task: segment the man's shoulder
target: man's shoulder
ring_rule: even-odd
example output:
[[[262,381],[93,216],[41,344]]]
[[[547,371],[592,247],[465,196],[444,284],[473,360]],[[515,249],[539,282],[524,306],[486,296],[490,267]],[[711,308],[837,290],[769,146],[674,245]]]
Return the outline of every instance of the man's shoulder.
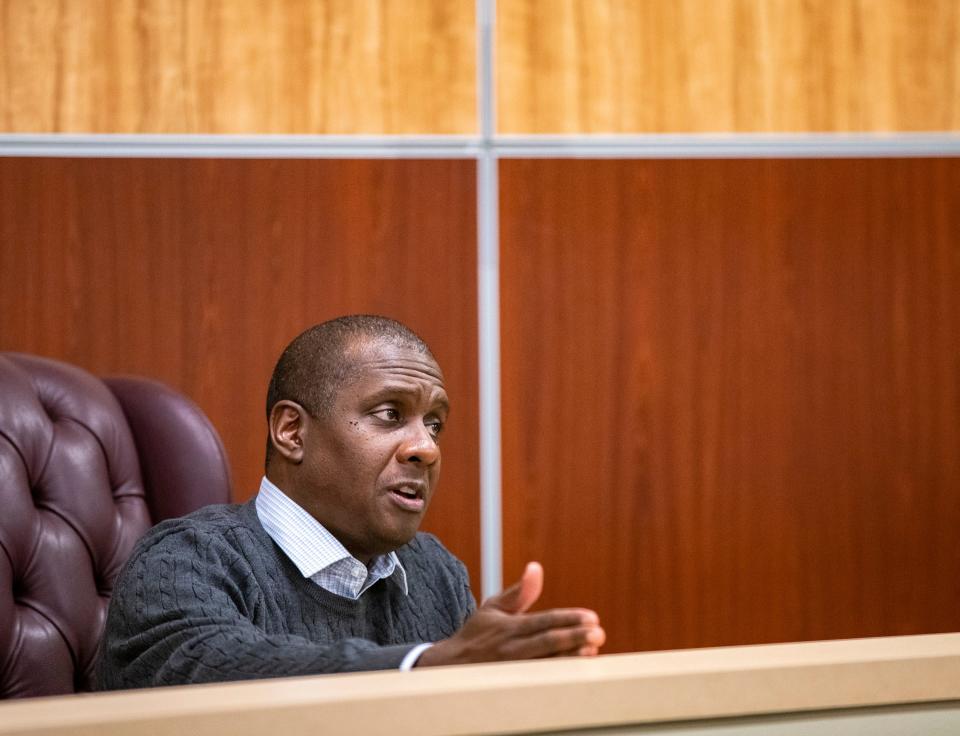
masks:
[[[150,550],[173,550],[184,546],[193,548],[200,544],[204,546],[221,544],[233,547],[239,538],[249,537],[253,536],[254,530],[250,522],[249,510],[246,505],[230,504],[219,504],[205,507],[184,516],[164,520],[153,527],[139,540],[133,555],[142,554]]]
[[[465,573],[465,567],[461,561],[447,549],[437,537],[427,532],[418,532],[408,544],[397,550],[398,557],[406,569],[413,566],[423,569],[445,569],[458,576]]]
[[[456,557],[432,534],[422,532],[417,534],[411,542],[396,552],[407,574],[410,594],[422,609],[442,612],[449,626],[448,636],[457,630],[476,607],[470,588],[470,578],[465,565]]]
[[[203,507],[189,514],[179,517],[171,518],[160,522],[150,530],[150,534],[161,536],[189,529],[201,531],[217,531],[246,525],[245,505],[235,504],[217,504]]]

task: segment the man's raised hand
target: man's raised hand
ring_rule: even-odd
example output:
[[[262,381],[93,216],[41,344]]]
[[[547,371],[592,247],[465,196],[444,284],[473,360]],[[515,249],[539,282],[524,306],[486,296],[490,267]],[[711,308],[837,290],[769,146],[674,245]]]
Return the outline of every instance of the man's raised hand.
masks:
[[[543,568],[539,563],[531,562],[526,567],[520,580],[499,594],[487,599],[456,634],[424,651],[416,666],[427,666],[527,659],[560,656],[595,656],[606,638],[596,613],[588,609],[576,608],[555,609],[532,613],[527,612],[540,596],[543,585]]]

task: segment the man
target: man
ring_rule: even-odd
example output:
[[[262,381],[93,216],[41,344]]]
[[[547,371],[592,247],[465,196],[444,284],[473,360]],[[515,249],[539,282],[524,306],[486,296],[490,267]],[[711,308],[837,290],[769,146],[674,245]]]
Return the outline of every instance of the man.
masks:
[[[596,653],[605,637],[595,613],[581,608],[529,613],[542,588],[542,568],[531,562],[518,583],[476,609],[464,566],[432,536],[417,531],[435,489],[441,465],[439,441],[449,409],[440,369],[424,342],[403,325],[381,317],[351,315],[318,325],[298,336],[282,353],[270,383],[267,400],[268,430],[266,473],[257,498],[243,505],[209,507],[187,517],[161,523],[142,539],[116,582],[97,671],[100,688],[107,689],[448,664]]]

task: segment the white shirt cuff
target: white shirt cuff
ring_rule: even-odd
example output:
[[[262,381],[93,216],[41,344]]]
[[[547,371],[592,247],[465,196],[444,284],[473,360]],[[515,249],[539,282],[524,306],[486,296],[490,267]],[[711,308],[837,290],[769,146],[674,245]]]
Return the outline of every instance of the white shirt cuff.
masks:
[[[410,671],[415,665],[422,653],[434,645],[432,643],[423,643],[416,646],[406,654],[399,667],[399,671]]]

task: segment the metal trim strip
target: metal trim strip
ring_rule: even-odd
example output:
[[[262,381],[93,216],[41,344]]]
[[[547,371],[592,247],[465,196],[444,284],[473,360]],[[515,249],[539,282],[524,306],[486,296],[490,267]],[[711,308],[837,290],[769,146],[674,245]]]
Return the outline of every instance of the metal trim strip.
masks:
[[[549,157],[562,158],[734,158],[757,157],[960,157],[960,132],[951,133],[677,134],[625,135],[492,135],[488,136],[286,135],[25,134],[0,134],[0,156],[141,157],[396,158],[478,158],[488,154],[501,158]],[[494,104],[481,100],[481,129],[491,129]],[[483,75],[488,94],[493,95],[492,72]]]

